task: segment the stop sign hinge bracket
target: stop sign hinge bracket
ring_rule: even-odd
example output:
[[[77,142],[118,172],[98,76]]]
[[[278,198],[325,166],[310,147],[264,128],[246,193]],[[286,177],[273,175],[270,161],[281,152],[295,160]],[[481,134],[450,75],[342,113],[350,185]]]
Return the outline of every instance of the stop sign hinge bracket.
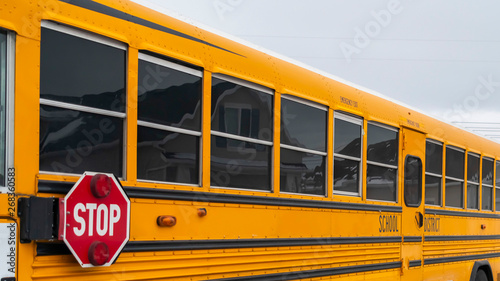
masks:
[[[59,222],[59,198],[48,198],[32,196],[30,197],[24,197],[19,199],[18,204],[18,214],[20,218],[20,237],[21,243],[29,243],[34,240],[58,240]]]

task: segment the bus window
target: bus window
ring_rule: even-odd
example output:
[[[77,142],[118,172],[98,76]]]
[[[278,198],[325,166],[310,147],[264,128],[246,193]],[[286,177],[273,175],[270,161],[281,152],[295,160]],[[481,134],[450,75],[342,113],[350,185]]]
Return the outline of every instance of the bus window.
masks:
[[[495,209],[496,211],[500,211],[500,161],[496,161],[495,175]]]
[[[273,92],[266,88],[229,77],[213,77],[212,84],[211,163],[210,167],[211,181],[211,186],[241,188],[255,190],[271,190],[271,154],[273,142]]]
[[[325,163],[326,159],[327,125],[328,112],[326,107],[314,104],[311,102],[302,103],[301,100],[290,97],[283,97],[281,100],[281,125],[280,174],[280,190],[283,192],[322,195],[326,195],[326,167]]]
[[[445,206],[449,207],[464,208],[464,175],[465,155],[463,150],[450,146],[446,146],[446,156],[445,185]]]
[[[141,53],[139,57],[138,82],[138,133],[137,156],[137,179],[199,185],[201,120],[202,72]]]
[[[6,114],[7,104],[6,106],[7,86],[7,34],[3,32],[0,32],[0,186],[3,187],[5,186],[6,161],[7,160],[6,153],[6,142],[7,138],[6,133],[7,118]]]
[[[429,205],[442,206],[442,174],[443,148],[441,143],[438,143],[432,140],[427,140],[426,145],[426,161],[425,184],[425,204]]]
[[[397,129],[372,123],[369,123],[367,133],[367,172],[366,195],[367,199],[397,202],[398,146],[398,131]]]
[[[362,136],[363,120],[341,113],[335,112],[334,127],[334,185],[333,189],[336,194],[361,196],[361,174],[362,168],[361,164],[362,154]]]
[[[409,207],[419,207],[421,203],[422,195],[422,163],[419,157],[408,156],[405,162],[404,173],[404,195],[405,205]]]
[[[482,166],[482,210],[492,210],[493,206],[493,201],[492,203],[493,195],[493,167],[494,163],[493,159],[483,157]]]
[[[467,168],[467,209],[479,209],[479,173],[480,159],[479,155],[471,154],[473,153],[468,153]]]
[[[40,110],[40,146],[39,167],[41,171],[78,174],[88,171],[108,172],[119,176],[123,176],[123,143],[125,111],[126,51],[125,45],[103,37],[49,22],[44,22],[41,37]]]

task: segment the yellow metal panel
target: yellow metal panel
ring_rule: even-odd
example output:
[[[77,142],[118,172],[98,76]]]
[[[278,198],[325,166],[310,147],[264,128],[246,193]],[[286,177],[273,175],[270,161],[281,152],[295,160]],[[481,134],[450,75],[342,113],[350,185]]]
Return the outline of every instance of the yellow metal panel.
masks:
[[[210,183],[211,171],[210,165],[211,138],[210,139],[211,131],[211,118],[212,114],[211,103],[212,73],[205,70],[203,73],[203,85],[202,108],[202,136],[201,140],[202,144],[201,155],[202,166],[201,169],[202,173],[201,177],[201,181],[204,191],[208,191],[210,187]]]
[[[127,181],[132,183],[137,180],[137,129],[138,107],[138,50],[130,47],[128,49],[128,57],[127,61],[128,65],[127,78],[127,105],[126,134],[125,145],[126,143],[125,164],[126,169],[125,177]]]
[[[274,96],[274,134],[273,139],[275,146],[273,150],[272,169],[273,179],[273,190],[275,194],[279,194],[280,190],[280,172],[281,164],[280,151],[279,147],[281,134],[281,93],[275,91]]]

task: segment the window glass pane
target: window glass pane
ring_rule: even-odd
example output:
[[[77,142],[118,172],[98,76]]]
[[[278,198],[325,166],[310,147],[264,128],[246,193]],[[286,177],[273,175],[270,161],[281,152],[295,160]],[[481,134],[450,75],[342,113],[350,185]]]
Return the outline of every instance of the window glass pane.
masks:
[[[446,177],[452,177],[458,179],[464,179],[464,171],[465,159],[464,152],[458,151],[454,149],[447,147],[446,150]]]
[[[373,165],[367,165],[367,199],[381,200],[388,201],[396,201],[397,191],[397,179],[396,175],[397,169],[386,168]]]
[[[281,100],[281,143],[288,145],[326,152],[327,111],[283,98]]]
[[[199,137],[159,130],[138,126],[138,133],[137,160],[137,177],[141,179],[158,181],[173,182],[192,184],[199,184]]]
[[[485,184],[489,185],[493,185],[493,168],[494,162],[485,158],[483,158],[482,169],[482,183]]]
[[[287,149],[281,148],[280,153],[281,153],[280,180],[280,188],[281,192],[299,193],[321,195],[325,195],[325,157],[318,155],[311,154]]]
[[[339,191],[355,193],[359,193],[359,170],[360,162],[351,160],[343,159],[339,157],[334,157],[334,191]]]
[[[442,145],[440,145],[430,142],[426,142],[426,172],[434,173],[435,174],[442,175],[442,161],[443,157],[442,156],[443,150]]]
[[[479,174],[480,158],[475,156],[471,154],[468,154],[467,174],[467,178],[468,182],[480,183],[479,182]]]
[[[469,184],[467,186],[467,208],[470,209],[478,209],[479,191],[479,185]]]
[[[202,78],[194,75],[189,74],[142,60],[139,60],[138,109],[138,116],[139,120],[152,122],[185,129],[200,131],[201,125],[201,106]]]
[[[496,186],[499,187],[500,187],[500,161],[497,161],[496,164],[496,168],[495,172],[496,178]]]
[[[500,211],[500,189],[495,189],[495,209],[496,211]]]
[[[267,94],[256,90],[217,78],[213,78],[212,83],[212,130],[257,139],[268,141],[272,141],[273,135],[273,110],[272,95]]]
[[[491,187],[483,186],[482,189],[482,209],[485,210],[492,210],[492,196],[493,188]]]
[[[6,103],[7,65],[7,34],[0,32],[0,186],[5,186],[6,157],[6,111],[7,107]]]
[[[445,185],[446,190],[445,205],[447,207],[456,207],[463,208],[464,197],[463,184],[462,182],[447,179]]]
[[[441,190],[442,180],[440,177],[436,177],[427,175],[426,177],[425,188],[425,204],[441,206],[441,197],[442,192]]]
[[[42,27],[40,78],[40,97],[48,99],[114,111],[125,112],[125,73],[126,51],[109,46]]]
[[[354,157],[361,158],[361,126],[341,119],[335,119],[334,130],[334,151],[335,153]]]
[[[420,159],[416,157],[412,157],[408,156],[406,160],[405,166],[404,185],[404,197],[406,206],[414,207],[418,207],[421,203],[422,193],[422,163]]]
[[[367,137],[368,147],[367,160],[396,166],[398,165],[398,132],[393,131],[382,127],[371,124],[368,124],[368,128]]]
[[[98,171],[102,172],[113,173],[118,176],[122,176],[123,156],[123,119],[95,114],[94,114],[42,105],[40,109],[40,170],[45,171],[65,173],[73,173],[80,174],[86,171]]]
[[[222,137],[211,136],[211,186],[231,187],[258,190],[271,190],[271,173],[270,169],[271,157],[271,147],[254,143],[235,140]],[[232,141],[235,146],[230,146],[228,141]]]

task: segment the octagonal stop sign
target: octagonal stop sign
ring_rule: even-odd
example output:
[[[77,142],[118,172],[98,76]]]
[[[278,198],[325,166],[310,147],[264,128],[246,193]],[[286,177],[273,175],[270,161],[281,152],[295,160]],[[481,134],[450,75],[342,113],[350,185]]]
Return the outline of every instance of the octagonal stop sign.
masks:
[[[60,208],[59,237],[62,238],[82,267],[103,266],[109,266],[114,262],[129,239],[130,221],[130,202],[120,183],[113,174],[85,172],[69,192],[64,199],[60,199]]]

